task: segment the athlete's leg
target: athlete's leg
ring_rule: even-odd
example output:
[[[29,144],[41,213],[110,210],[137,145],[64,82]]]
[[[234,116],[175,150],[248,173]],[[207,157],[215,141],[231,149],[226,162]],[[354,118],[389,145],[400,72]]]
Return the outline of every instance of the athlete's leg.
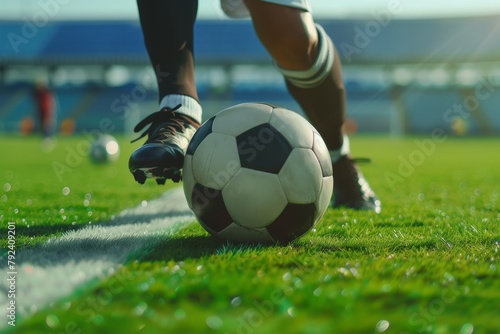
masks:
[[[151,114],[138,124],[134,130],[138,132],[149,125],[141,137],[148,135],[146,143],[132,154],[129,161],[129,168],[137,181],[141,183],[145,182],[146,178],[155,178],[160,185],[168,178],[178,181],[188,143],[201,121],[201,107],[198,100],[194,76],[193,33],[198,4],[198,0],[167,1],[137,0],[141,25],[147,50],[156,75],[159,91],[160,111]]]
[[[181,94],[191,96],[196,99],[198,98],[194,80],[193,39],[193,29],[197,13],[198,0],[164,1],[137,0],[139,15],[145,43],[150,60],[157,76],[160,98],[168,94]]]
[[[250,12],[257,35],[276,63],[280,71],[284,74],[289,92],[295,98],[309,118],[311,122],[321,134],[330,150],[336,150],[340,148],[343,142],[342,127],[345,116],[345,94],[342,79],[340,60],[330,39],[321,27],[315,25],[312,15],[308,12],[300,9],[257,0],[244,0]]]
[[[312,16],[306,8],[298,8],[293,5],[297,2],[282,0],[278,1],[268,0],[244,0],[250,13],[257,35],[274,60],[279,70],[284,76],[288,90],[300,105],[313,125],[320,133],[328,147],[332,158],[335,181],[333,207],[343,206],[380,212],[380,202],[349,155],[349,145],[347,137],[343,136],[342,127],[345,117],[346,98],[342,79],[340,59],[330,38],[320,26],[315,24]]]

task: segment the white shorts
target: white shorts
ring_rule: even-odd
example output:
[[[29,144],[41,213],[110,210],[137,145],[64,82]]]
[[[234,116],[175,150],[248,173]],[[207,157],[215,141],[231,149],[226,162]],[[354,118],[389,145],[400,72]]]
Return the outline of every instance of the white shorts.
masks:
[[[221,0],[221,7],[224,12],[228,17],[235,18],[245,18],[250,16],[248,10],[245,5],[243,0]],[[267,2],[281,5],[296,8],[301,9],[305,11],[311,12],[311,8],[308,0],[260,0]]]

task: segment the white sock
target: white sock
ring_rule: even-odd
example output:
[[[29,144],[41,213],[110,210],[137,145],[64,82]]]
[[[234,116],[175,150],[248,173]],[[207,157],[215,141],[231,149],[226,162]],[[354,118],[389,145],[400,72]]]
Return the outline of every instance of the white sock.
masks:
[[[186,95],[175,94],[171,94],[163,97],[160,103],[160,109],[165,108],[173,108],[180,104],[182,106],[174,112],[189,116],[201,124],[202,116],[202,108],[198,101],[191,97]]]
[[[331,150],[329,151],[333,165],[335,163],[342,157],[350,154],[350,145],[348,137],[345,134],[343,137],[343,143],[341,147],[339,149],[335,150]]]

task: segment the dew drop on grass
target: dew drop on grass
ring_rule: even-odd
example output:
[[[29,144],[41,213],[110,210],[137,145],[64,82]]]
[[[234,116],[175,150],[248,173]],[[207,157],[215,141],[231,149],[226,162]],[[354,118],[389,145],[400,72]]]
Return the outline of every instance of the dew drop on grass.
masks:
[[[299,289],[303,287],[303,283],[301,279],[297,277],[296,276],[293,280],[294,284],[295,287]]]
[[[62,190],[62,194],[65,196],[69,195],[70,193],[70,188],[68,187],[64,187]]]
[[[60,321],[56,315],[51,314],[46,317],[46,323],[48,327],[54,329],[60,326]]]
[[[62,306],[61,304],[63,310],[69,310],[71,306],[71,302],[64,302],[63,304],[62,302]]]
[[[390,323],[386,320],[381,320],[377,323],[376,327],[376,331],[378,332],[382,332],[386,331],[389,327]]]
[[[147,308],[148,307],[146,302],[140,302],[134,309],[134,314],[139,316],[143,315]]]
[[[352,267],[349,269],[352,274],[355,278],[359,278],[360,276],[360,275],[357,269],[353,267]]]
[[[231,300],[230,305],[234,307],[238,307],[242,302],[242,298],[238,296],[236,297],[235,297]]]
[[[5,195],[3,195],[2,194],[1,199],[2,202],[6,202],[8,199],[9,198]]]
[[[5,183],[3,186],[4,193],[5,192],[9,192],[11,190],[12,186],[11,187],[10,183]]]
[[[223,322],[221,318],[217,316],[213,315],[215,316],[210,316],[206,319],[206,323],[208,327],[214,330],[220,329],[223,325]]]
[[[461,328],[459,333],[462,334],[472,334],[474,330],[474,326],[470,323],[465,323]]]
[[[144,200],[141,202],[141,206],[143,207],[147,207],[148,203],[146,200]]]

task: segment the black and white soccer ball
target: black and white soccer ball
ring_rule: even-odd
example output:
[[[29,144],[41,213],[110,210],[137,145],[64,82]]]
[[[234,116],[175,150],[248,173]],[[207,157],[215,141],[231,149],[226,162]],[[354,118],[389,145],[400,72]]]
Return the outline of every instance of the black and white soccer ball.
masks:
[[[183,169],[183,186],[188,204],[203,227],[211,234],[222,239],[234,242],[287,243],[305,234],[322,218],[330,202],[333,186],[332,165],[328,150],[321,136],[307,120],[295,112],[283,108],[261,103],[244,103],[225,109],[206,121],[194,135],[187,149]]]
[[[90,145],[89,152],[89,158],[93,163],[98,164],[103,164],[115,161],[119,158],[119,151],[120,153],[119,145],[116,139],[112,136],[108,134],[102,134],[92,141]]]

